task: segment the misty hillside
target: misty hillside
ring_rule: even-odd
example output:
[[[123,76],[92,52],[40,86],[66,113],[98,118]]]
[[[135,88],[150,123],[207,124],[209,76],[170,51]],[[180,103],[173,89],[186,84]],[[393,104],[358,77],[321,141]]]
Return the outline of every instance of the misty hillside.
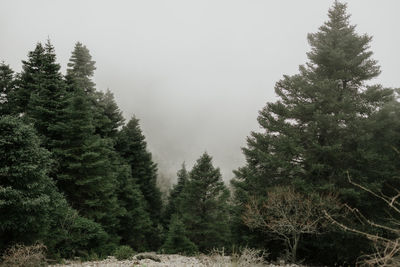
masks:
[[[303,264],[311,266],[400,266],[399,204],[400,188],[399,172],[400,120],[399,90],[383,84],[399,83],[398,75],[387,76],[374,54],[372,35],[363,33],[364,26],[354,26],[360,10],[354,10],[354,23],[348,9],[354,4],[334,0],[330,6],[319,28],[309,27],[299,54],[304,56],[286,66],[284,57],[260,63],[256,62],[259,34],[253,35],[246,23],[238,25],[201,23],[203,11],[217,19],[216,9],[208,9],[202,4],[179,3],[185,14],[176,14],[164,3],[159,5],[172,13],[166,24],[175,26],[158,41],[148,37],[168,28],[163,23],[163,16],[151,22],[136,10],[131,12],[150,24],[131,24],[132,31],[142,33],[127,53],[123,40],[129,33],[112,29],[115,22],[103,27],[93,19],[94,36],[100,29],[114,36],[121,47],[103,55],[95,42],[75,41],[66,63],[60,61],[56,48],[65,46],[58,34],[41,42],[33,42],[20,63],[0,61],[0,266],[68,266],[76,264],[86,266],[130,266],[134,265],[163,266],[299,266]],[[172,39],[182,37],[175,29],[204,33],[209,37],[200,43],[189,33],[180,52],[170,54]],[[270,52],[292,58],[298,44],[279,40],[279,47],[274,46],[274,40],[268,40]],[[255,22],[264,9],[257,10],[249,3],[233,3],[228,7],[249,14],[249,21]],[[0,59],[17,55],[22,42],[5,39]],[[293,36],[301,23],[279,21],[264,34],[268,36],[278,29],[283,33],[291,24]],[[141,63],[134,63],[137,51],[145,43],[154,54]],[[55,25],[61,26],[57,32],[67,35],[71,26],[60,25],[54,12]],[[16,20],[25,10],[13,17],[3,16],[1,20],[18,26]],[[171,58],[176,65],[166,66],[164,61],[155,61],[156,56]],[[81,12],[92,6],[87,2],[73,8]],[[121,10],[114,18],[118,22],[130,12]],[[35,19],[33,23],[47,29],[50,23]],[[53,12],[58,5],[51,2],[44,9]],[[101,10],[109,6],[103,3],[91,3]],[[107,88],[105,78],[120,88]],[[15,2],[0,5],[15,10]],[[177,18],[187,18],[187,29]],[[268,6],[279,13],[277,3]],[[293,8],[306,9],[304,5],[293,4]],[[144,3],[142,11],[147,14],[149,7]],[[81,36],[81,29],[76,28],[76,38]],[[111,62],[102,59],[116,55]],[[374,5],[365,3],[366,11]],[[67,15],[70,6],[59,17]],[[236,54],[232,59],[226,51]],[[158,49],[160,42],[166,50]]]

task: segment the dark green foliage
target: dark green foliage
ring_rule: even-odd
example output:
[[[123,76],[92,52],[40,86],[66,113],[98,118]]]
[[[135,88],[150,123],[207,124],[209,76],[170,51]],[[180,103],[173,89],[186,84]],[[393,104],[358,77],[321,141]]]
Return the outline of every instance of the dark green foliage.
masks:
[[[14,89],[15,85],[14,74],[13,70],[7,65],[3,62],[1,62],[0,65],[0,116],[3,115],[11,114],[12,112],[12,107],[10,104],[10,95]]]
[[[14,107],[14,113],[25,113],[27,110],[28,104],[30,100],[31,94],[39,92],[41,88],[44,84],[43,79],[45,81],[47,60],[45,55],[46,53],[45,49],[41,43],[37,43],[37,44],[34,50],[28,53],[28,60],[22,62],[22,72],[19,76],[16,82],[16,88],[10,96],[9,102],[10,100]]]
[[[95,92],[95,83],[90,79],[94,76],[95,65],[95,61],[93,61],[88,49],[81,42],[77,42],[72,53],[70,60],[68,64],[66,79],[70,86],[69,90],[73,91],[77,89],[83,90],[86,94],[91,95]]]
[[[240,224],[241,209],[249,196],[261,196],[268,186],[294,184],[299,190],[309,193],[313,191],[338,193],[342,201],[378,217],[379,211],[378,205],[362,192],[357,192],[347,181],[347,173],[379,188],[385,175],[394,176],[387,173],[394,167],[386,168],[394,164],[393,157],[385,155],[389,148],[387,140],[380,143],[381,149],[375,146],[375,133],[382,133],[382,129],[374,125],[375,118],[385,110],[387,105],[399,106],[394,100],[393,90],[385,89],[380,86],[367,86],[365,82],[381,73],[376,61],[371,59],[372,52],[368,50],[371,38],[366,35],[359,36],[355,31],[355,27],[349,24],[349,17],[346,13],[346,5],[336,1],[329,11],[329,21],[320,27],[320,31],[307,37],[312,49],[308,54],[309,62],[304,66],[300,66],[300,74],[285,77],[276,84],[275,91],[279,99],[273,103],[268,103],[257,119],[264,131],[251,133],[246,146],[243,150],[248,164],[235,172],[236,178],[233,182],[235,193],[237,224]],[[370,166],[375,159],[383,164]],[[359,255],[359,251],[353,251],[353,255]],[[391,119],[386,114],[387,122]],[[396,144],[398,140],[390,139]],[[350,242],[344,242],[351,247]]]
[[[123,208],[123,213],[119,216],[120,222],[118,232],[119,236],[121,236],[120,244],[126,244],[138,251],[144,251],[149,248],[150,240],[148,240],[148,236],[152,234],[153,228],[148,212],[146,210],[146,203],[137,183],[137,180],[132,177],[130,166],[124,164],[118,165],[118,178],[119,186],[117,190],[118,196],[118,201],[121,208]]]
[[[219,168],[214,168],[212,164],[212,158],[205,152],[197,161],[195,165],[189,174],[189,178],[181,196],[180,207],[182,215],[182,220],[188,232],[188,237],[196,244],[200,251],[204,252],[216,248],[220,248],[227,245],[230,237],[229,228],[229,205],[228,207],[229,192],[222,180]]]
[[[48,257],[55,258],[72,258],[76,256],[84,258],[91,254],[96,253],[97,255],[106,256],[113,250],[113,245],[109,241],[109,237],[100,224],[79,215],[77,211],[70,208],[64,198],[57,198],[58,202],[53,201],[53,210],[51,220],[51,227],[46,236],[45,242],[48,248]]]
[[[120,110],[115,102],[113,94],[108,89],[105,93],[96,91],[95,84],[92,80],[95,68],[95,61],[93,61],[89,51],[85,46],[78,42],[75,46],[68,64],[66,79],[68,84],[68,90],[72,92],[79,90],[83,90],[88,98],[93,112],[93,124],[95,128],[95,133],[100,135],[102,138],[109,137],[114,138],[118,130],[118,128],[124,124],[124,119]]]
[[[107,235],[99,224],[79,216],[77,212],[70,208],[62,194],[58,192],[54,183],[47,175],[50,165],[50,153],[45,149],[40,147],[40,142],[32,126],[23,123],[22,119],[9,116],[5,116],[0,118],[0,182],[0,219],[1,223],[0,234],[0,250],[14,243],[32,244],[40,239],[48,247],[48,257],[58,255],[64,257],[71,257],[85,251],[94,250],[100,253],[105,252]]]
[[[181,220],[180,220],[178,215],[174,214],[171,218],[169,226],[169,229],[166,240],[162,247],[163,252],[169,254],[174,254],[179,253],[187,255],[194,255],[198,250],[195,244],[189,239],[186,231],[185,226]]]
[[[166,228],[168,228],[168,226],[170,219],[172,215],[180,212],[179,208],[181,199],[181,194],[183,191],[186,184],[189,179],[189,175],[186,169],[185,163],[183,163],[181,168],[178,172],[177,174],[178,178],[177,184],[173,186],[173,187],[168,198],[168,203],[165,208],[165,210],[163,216],[163,221]]]
[[[131,247],[124,245],[119,247],[115,250],[114,255],[115,256],[117,260],[124,260],[129,259],[134,255],[134,251]]]
[[[124,123],[124,119],[121,112],[118,107],[115,101],[113,93],[108,89],[107,89],[106,93],[100,92],[96,92],[95,96],[96,100],[95,104],[96,110],[94,117],[94,124],[96,128],[96,133],[103,137],[115,139],[119,129]]]
[[[29,125],[23,124],[21,119],[3,115],[0,119],[0,220],[0,251],[14,242],[19,242],[27,244],[32,244],[38,240],[42,240],[49,229],[50,223],[52,199],[51,197],[56,189],[55,185],[48,176],[50,157],[50,153],[45,149],[40,147],[40,142],[33,128]]]
[[[119,134],[117,139],[116,148],[123,159],[128,163],[131,168],[131,172],[132,176],[137,182],[146,202],[146,209],[149,213],[154,227],[157,227],[160,221],[160,215],[162,202],[161,201],[161,195],[160,190],[156,187],[157,171],[156,165],[152,160],[151,154],[147,150],[145,138],[140,129],[138,120],[134,116],[122,129]]]
[[[118,224],[117,216],[120,212],[117,201],[116,190],[118,186],[116,176],[114,169],[111,163],[112,144],[106,140],[94,134],[91,112],[87,97],[84,92],[77,90],[71,98],[68,108],[64,112],[64,121],[54,126],[63,132],[63,139],[57,142],[57,146],[54,152],[59,160],[59,169],[56,177],[58,186],[67,198],[68,202],[84,216],[102,224],[108,233],[113,233]]]
[[[43,145],[50,150],[53,148],[53,140],[61,140],[63,133],[53,126],[61,120],[63,116],[63,111],[67,104],[67,96],[65,83],[60,72],[60,66],[56,61],[56,56],[53,47],[48,40],[44,47],[39,42],[33,52],[30,52],[28,61],[23,61],[23,71],[17,83],[15,104],[19,112],[25,112],[28,119],[33,122],[36,129],[43,140]]]

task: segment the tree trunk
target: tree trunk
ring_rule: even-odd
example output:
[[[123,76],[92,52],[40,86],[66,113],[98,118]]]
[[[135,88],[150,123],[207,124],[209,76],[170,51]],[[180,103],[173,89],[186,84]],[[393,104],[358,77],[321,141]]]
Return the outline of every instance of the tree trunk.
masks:
[[[294,264],[297,260],[297,250],[300,237],[300,234],[293,234],[293,239],[292,254],[291,252],[292,256],[292,260]]]

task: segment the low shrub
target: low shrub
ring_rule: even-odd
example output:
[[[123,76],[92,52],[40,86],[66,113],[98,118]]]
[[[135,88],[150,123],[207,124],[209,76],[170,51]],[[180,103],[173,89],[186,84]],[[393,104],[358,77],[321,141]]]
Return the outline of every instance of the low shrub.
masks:
[[[115,250],[114,255],[118,260],[121,260],[130,259],[134,254],[135,253],[131,247],[127,246],[124,245],[119,247]]]
[[[0,266],[9,267],[32,267],[47,266],[46,257],[46,246],[38,242],[37,244],[29,246],[20,245],[18,244],[11,247],[5,251],[2,257],[2,261],[0,264]]]
[[[234,266],[241,267],[254,266],[260,267],[268,265],[265,259],[268,255],[265,251],[256,249],[246,248],[241,249],[238,251],[233,251],[230,256],[226,253],[224,249],[213,249],[210,253],[209,258],[211,261],[211,263],[206,261],[205,264],[212,266]]]

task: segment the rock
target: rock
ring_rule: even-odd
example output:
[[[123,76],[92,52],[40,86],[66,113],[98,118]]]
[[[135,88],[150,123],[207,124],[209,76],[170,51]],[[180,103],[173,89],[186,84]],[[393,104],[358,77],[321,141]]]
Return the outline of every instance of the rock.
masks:
[[[161,262],[160,256],[159,258],[155,253],[141,253],[139,254],[138,254],[134,257],[138,260],[149,259],[157,262]]]

